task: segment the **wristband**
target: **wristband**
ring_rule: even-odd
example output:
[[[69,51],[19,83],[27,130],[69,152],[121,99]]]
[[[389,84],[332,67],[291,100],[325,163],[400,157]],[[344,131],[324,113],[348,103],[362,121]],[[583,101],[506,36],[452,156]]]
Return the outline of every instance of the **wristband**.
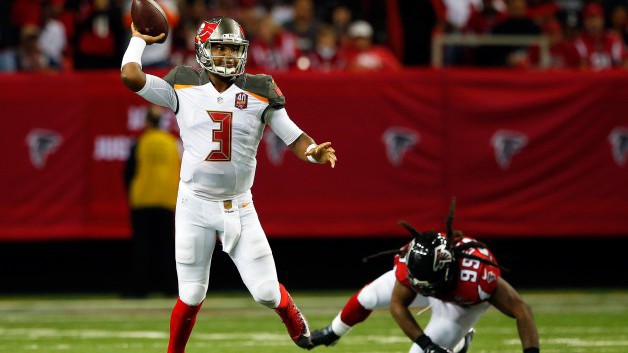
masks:
[[[311,155],[308,155],[306,156],[309,162],[319,164],[321,163],[317,160]],[[318,146],[316,143],[314,143],[307,147],[306,152],[310,152],[313,149]]]
[[[535,347],[531,347],[529,348],[525,348],[523,351],[523,353],[538,353],[540,352],[539,348]]]
[[[425,351],[427,348],[428,347],[433,344],[432,340],[426,334],[422,334],[422,335],[416,338],[414,342],[421,347],[421,349]],[[524,352],[527,353],[529,352]]]
[[[138,37],[132,37],[129,42],[128,47],[123,57],[121,68],[125,66],[127,63],[134,62],[139,64],[140,68],[142,68],[141,59],[144,50],[146,46],[146,42],[142,39]]]

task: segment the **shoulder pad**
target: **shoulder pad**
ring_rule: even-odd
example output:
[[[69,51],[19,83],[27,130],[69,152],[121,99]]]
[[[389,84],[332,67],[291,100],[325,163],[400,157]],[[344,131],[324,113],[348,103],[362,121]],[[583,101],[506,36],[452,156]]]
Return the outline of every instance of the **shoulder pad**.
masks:
[[[241,89],[262,97],[267,98],[271,107],[279,109],[285,105],[285,98],[281,91],[275,83],[272,76],[263,74],[254,75],[248,74],[242,74],[235,80],[235,85]]]
[[[206,73],[202,70],[200,70],[191,66],[185,66],[179,65],[170,71],[163,79],[167,82],[173,87],[176,85],[202,85],[208,83],[209,79]]]

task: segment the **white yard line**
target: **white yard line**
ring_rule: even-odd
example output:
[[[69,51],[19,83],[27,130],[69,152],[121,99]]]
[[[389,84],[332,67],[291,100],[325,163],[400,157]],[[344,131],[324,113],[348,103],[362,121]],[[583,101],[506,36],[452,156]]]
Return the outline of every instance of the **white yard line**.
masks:
[[[118,331],[90,330],[71,329],[65,330],[45,328],[6,328],[0,327],[0,341],[4,338],[11,338],[9,339],[21,338],[31,340],[66,337],[73,338],[87,339],[98,338],[125,338],[148,339],[164,340],[168,338],[168,332],[152,331],[128,331],[122,332]],[[285,341],[292,344],[287,337],[287,334],[281,334],[266,332],[234,333],[205,333],[199,332],[194,335],[195,340],[217,341],[270,342],[274,343]],[[378,343],[398,343],[407,341],[406,337],[401,337],[378,335],[366,337],[355,337],[356,340]],[[351,336],[347,336],[344,340],[349,342],[353,340]]]
[[[574,347],[589,347],[593,346],[598,347],[612,347],[616,346],[621,347],[628,347],[628,340],[605,340],[593,339],[589,340],[576,338],[553,338],[549,339],[541,339],[541,345],[563,345]],[[511,340],[506,340],[505,343],[509,345],[520,345],[521,341],[517,339],[513,339]]]
[[[0,326],[0,337],[10,337],[14,339],[17,337],[31,339],[68,337],[79,338],[134,338],[157,339],[168,339],[168,332],[146,331],[129,331],[125,332],[113,331],[91,330],[64,330],[44,328],[23,328],[19,329],[1,328]]]

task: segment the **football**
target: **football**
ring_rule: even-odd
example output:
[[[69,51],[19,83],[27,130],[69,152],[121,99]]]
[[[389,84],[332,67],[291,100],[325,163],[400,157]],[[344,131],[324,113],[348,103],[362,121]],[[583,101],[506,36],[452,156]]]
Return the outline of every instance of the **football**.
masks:
[[[164,11],[158,3],[154,0],[132,0],[131,15],[132,20],[135,26],[140,33],[151,36],[157,36],[164,32],[166,35],[160,43],[164,42],[168,36],[169,28],[168,20]]]

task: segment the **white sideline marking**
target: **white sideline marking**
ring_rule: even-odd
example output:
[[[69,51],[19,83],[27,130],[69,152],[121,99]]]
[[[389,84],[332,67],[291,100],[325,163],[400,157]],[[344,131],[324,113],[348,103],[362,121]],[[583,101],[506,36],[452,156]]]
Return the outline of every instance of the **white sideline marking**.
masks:
[[[150,331],[139,331],[119,332],[95,330],[62,330],[43,328],[14,329],[0,328],[0,335],[5,336],[17,336],[32,339],[55,337],[55,338],[62,337],[91,338],[136,338],[159,339],[163,339],[168,338],[168,334],[164,332]]]
[[[63,330],[44,328],[27,328],[13,329],[0,327],[0,336],[5,336],[20,337],[32,339],[55,337],[96,338],[131,338],[154,339],[166,339],[170,336],[167,332],[153,331],[129,331],[125,332],[97,330]],[[195,339],[206,340],[224,340],[228,341],[239,340],[268,341],[283,340],[287,338],[287,334],[280,334],[257,332],[255,333],[198,333],[194,335]]]
[[[166,340],[169,336],[168,332],[152,331],[129,331],[123,332],[115,331],[93,330],[64,330],[45,328],[16,328],[18,329],[0,327],[0,337],[18,337],[31,340],[54,337],[55,338],[63,337],[80,338],[125,338]],[[290,345],[292,344],[286,334],[268,333],[263,332],[243,333],[203,333],[199,332],[194,335],[195,340],[220,341],[235,341],[278,342],[286,341]],[[407,341],[406,337],[382,336],[370,336],[366,338],[366,341],[380,343],[398,343]],[[344,339],[350,342],[353,337],[349,336]],[[365,337],[355,338],[364,341]]]
[[[613,327],[589,327],[585,326],[563,327],[557,326],[559,327],[539,327],[540,333],[544,336],[550,335],[555,336],[562,334],[622,334],[626,332],[626,328],[617,326]],[[512,333],[516,334],[516,325],[511,327],[483,326],[479,332],[489,332],[493,334],[508,334]]]
[[[0,327],[0,341],[4,338],[19,338],[31,340],[66,337],[87,339],[92,338],[121,338],[163,340],[167,340],[169,335],[167,332],[155,331],[129,331],[125,332],[97,330],[64,330],[45,328],[8,328]],[[281,334],[265,332],[241,333],[200,333],[194,334],[195,340],[208,341],[238,341],[264,343],[293,345],[285,334]],[[541,340],[544,345],[563,345],[574,347],[623,347],[628,346],[628,340],[602,340],[594,339],[588,340],[576,338],[550,338]],[[367,341],[381,344],[392,343],[403,343],[408,341],[405,337],[399,336],[373,335],[366,337]],[[511,339],[503,341],[508,345],[520,345],[520,339]],[[38,349],[39,344],[33,343],[29,345],[29,349]],[[58,345],[57,349],[70,349],[68,345]],[[350,335],[342,339],[346,341],[354,341]],[[355,340],[365,341],[365,337],[355,337]]]
[[[628,340],[609,340],[601,341],[597,339],[587,340],[580,339],[576,338],[553,338],[549,339],[541,339],[541,343],[545,344],[564,345],[576,347],[587,347],[596,346],[600,347],[623,346],[628,346]],[[515,339],[505,341],[509,345],[520,345],[522,341]]]

